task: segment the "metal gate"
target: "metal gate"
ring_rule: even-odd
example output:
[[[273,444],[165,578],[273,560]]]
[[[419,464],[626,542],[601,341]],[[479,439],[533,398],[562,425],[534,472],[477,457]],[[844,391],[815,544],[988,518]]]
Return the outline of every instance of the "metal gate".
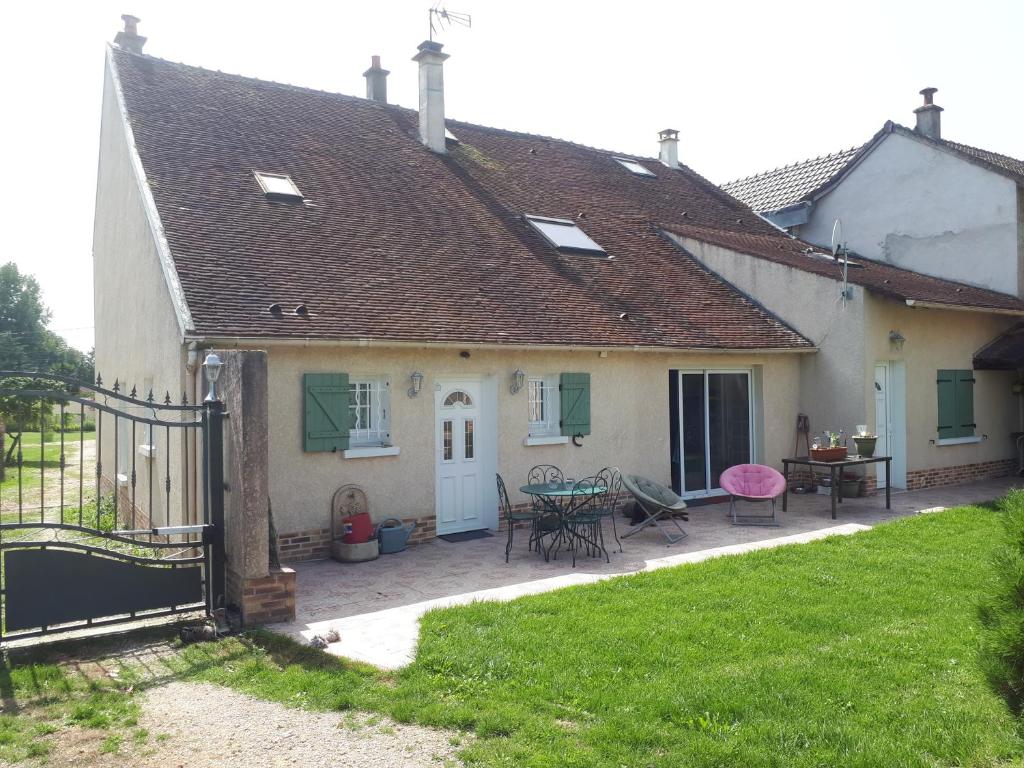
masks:
[[[190,405],[185,396],[173,403],[169,392],[157,399],[151,389],[141,393],[115,381],[111,389],[52,374],[0,370],[0,419],[6,420],[6,435],[0,442],[0,636],[1,642],[201,611],[208,615],[224,605],[224,560],[223,405],[218,399]]]

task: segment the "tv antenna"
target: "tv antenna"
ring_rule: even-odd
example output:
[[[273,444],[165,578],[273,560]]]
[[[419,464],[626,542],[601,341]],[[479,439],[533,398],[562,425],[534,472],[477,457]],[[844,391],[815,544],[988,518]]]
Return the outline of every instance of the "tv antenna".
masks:
[[[842,288],[841,297],[844,308],[847,301],[852,298],[852,294],[849,288],[848,280],[849,258],[849,252],[844,235],[841,219],[837,218],[834,223],[831,242],[833,258],[838,261],[841,256],[843,285]]]
[[[470,14],[449,11],[441,5],[439,0],[428,10],[429,30],[429,40],[433,41],[436,33],[440,31],[451,27],[453,24],[469,28],[472,28],[472,19]]]

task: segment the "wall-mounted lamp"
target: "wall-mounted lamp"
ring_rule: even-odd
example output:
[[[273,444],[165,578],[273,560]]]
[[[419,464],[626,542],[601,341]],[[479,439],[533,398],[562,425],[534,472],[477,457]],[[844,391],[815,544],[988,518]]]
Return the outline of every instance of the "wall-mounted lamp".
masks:
[[[902,351],[906,338],[897,330],[890,330],[888,337],[890,343],[897,352]]]
[[[521,369],[517,368],[511,375],[510,386],[510,393],[514,395],[522,389],[525,381],[525,372]]]
[[[215,352],[211,352],[206,355],[203,365],[206,377],[209,383],[209,391],[204,401],[211,402],[219,400],[216,390],[216,383],[220,373],[223,363]]]
[[[408,391],[408,395],[411,399],[417,397],[422,388],[423,380],[424,377],[422,373],[417,371],[410,375],[410,379],[411,385]]]

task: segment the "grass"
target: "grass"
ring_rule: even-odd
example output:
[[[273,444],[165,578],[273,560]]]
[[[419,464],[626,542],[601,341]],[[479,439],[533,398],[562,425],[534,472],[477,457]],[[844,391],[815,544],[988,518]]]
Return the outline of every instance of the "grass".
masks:
[[[21,484],[22,493],[26,501],[26,510],[34,506],[38,510],[41,474],[45,473],[46,496],[51,502],[59,497],[60,481],[61,433],[48,431],[41,444],[40,432],[22,432],[20,448],[22,453]],[[77,432],[66,435],[64,440],[66,466],[65,479],[67,500],[77,499],[78,475],[79,436]],[[16,508],[19,496],[19,472],[14,454],[11,464],[6,466],[5,479],[0,482],[0,502],[7,515]],[[91,494],[94,481],[91,475],[93,465],[86,466],[86,489]],[[85,433],[85,442],[95,440],[95,434]],[[9,447],[13,436],[8,435],[5,447]]]
[[[861,534],[705,562],[502,603],[484,603],[432,612],[423,619],[417,661],[395,676],[338,660],[264,632],[185,649],[175,666],[185,679],[207,680],[290,705],[322,710],[370,709],[406,721],[474,731],[462,754],[468,763],[490,766],[982,766],[1022,764],[1024,744],[1015,719],[987,685],[978,665],[977,603],[995,584],[990,562],[1002,531],[994,509],[971,507],[890,523]]]

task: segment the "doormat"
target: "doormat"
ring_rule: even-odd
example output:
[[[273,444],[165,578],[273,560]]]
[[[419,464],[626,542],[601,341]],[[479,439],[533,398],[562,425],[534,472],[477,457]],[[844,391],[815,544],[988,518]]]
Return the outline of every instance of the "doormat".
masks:
[[[438,538],[451,543],[456,543],[490,537],[494,535],[486,530],[475,530],[439,536]]]

